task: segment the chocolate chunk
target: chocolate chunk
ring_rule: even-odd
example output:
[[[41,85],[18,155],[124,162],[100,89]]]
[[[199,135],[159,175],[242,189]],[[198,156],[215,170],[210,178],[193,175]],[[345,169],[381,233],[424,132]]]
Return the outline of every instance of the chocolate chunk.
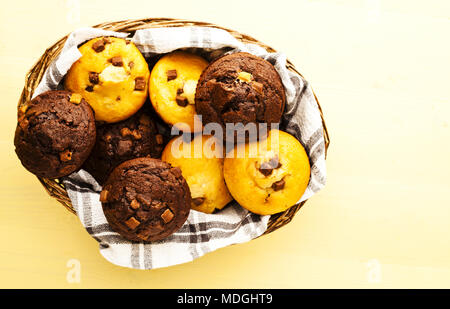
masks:
[[[123,62],[122,57],[118,56],[111,58],[110,60],[113,66],[119,66],[117,67],[123,66]]]
[[[140,225],[140,223],[136,218],[132,217],[126,221],[125,222],[126,225],[132,230],[136,229],[136,227]]]
[[[148,240],[149,237],[151,233],[151,231],[147,229],[148,230],[143,230],[137,234],[137,237],[144,241]]]
[[[134,198],[130,204],[131,208],[136,209],[138,209],[140,207],[140,203],[135,199]]]
[[[259,94],[263,94],[263,84],[262,84],[258,82],[252,82],[252,88],[256,90]]]
[[[91,85],[88,86],[84,89],[89,92],[93,92],[93,86]]]
[[[131,135],[132,133],[130,129],[126,127],[125,127],[121,129],[120,132],[122,137],[124,137],[128,135]]]
[[[167,81],[169,81],[177,78],[177,71],[175,70],[168,70],[166,73],[167,77]]]
[[[182,88],[178,88],[177,91],[177,95],[181,95],[184,91],[184,89]]]
[[[178,95],[176,97],[176,101],[178,105],[182,107],[186,107],[188,104],[188,99],[185,97]]]
[[[116,98],[116,101],[120,101],[121,99],[120,95],[119,97],[118,95]]]
[[[196,197],[198,198],[193,198],[192,201],[194,204],[194,205],[198,206],[204,203],[205,199],[204,197]]]
[[[133,137],[137,140],[138,140],[142,138],[142,136],[139,132],[138,130],[133,130],[131,133]]]
[[[89,79],[90,83],[94,84],[98,84],[99,82],[99,74],[95,72],[90,72],[89,75]]]
[[[145,90],[146,82],[144,77],[136,77],[135,80],[135,88],[133,89],[140,91],[141,91]]]
[[[133,144],[134,143],[130,140],[120,140],[117,147],[117,153],[122,156],[123,155],[127,154],[127,153],[131,152]]]
[[[60,153],[60,159],[62,162],[66,162],[71,160],[72,158],[72,152],[68,149]]]
[[[173,218],[174,216],[173,212],[169,209],[166,209],[161,216],[161,217],[166,224],[170,222]]]
[[[264,176],[268,176],[272,173],[273,169],[277,169],[281,167],[282,166],[277,155],[276,156],[272,158],[267,162],[263,162],[260,167],[259,170]]]
[[[272,187],[274,191],[278,191],[284,188],[285,184],[285,182],[282,178],[282,180],[275,182],[272,184]]]
[[[105,48],[105,40],[103,39],[104,40],[100,40],[96,41],[92,46],[92,49],[96,52],[98,53],[104,50]]]
[[[108,199],[109,191],[108,191],[104,189],[104,190],[101,191],[100,196],[100,201],[103,202],[108,202]]]
[[[272,174],[273,170],[273,169],[269,163],[267,162],[263,162],[260,167],[259,170],[264,176],[268,176]]]

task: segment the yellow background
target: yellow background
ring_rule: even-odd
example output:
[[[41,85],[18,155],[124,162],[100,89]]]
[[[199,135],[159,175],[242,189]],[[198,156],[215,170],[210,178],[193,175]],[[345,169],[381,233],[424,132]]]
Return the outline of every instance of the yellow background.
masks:
[[[436,1],[320,0],[265,1],[237,0],[219,1],[99,1],[75,0],[31,1],[3,1],[0,13],[0,71],[1,103],[0,140],[1,144],[0,213],[0,287],[127,288],[314,288],[322,287],[371,288],[450,287],[450,130],[449,126],[450,104],[450,1]],[[328,179],[326,188],[310,200],[290,224],[271,234],[250,242],[221,249],[189,263],[164,269],[141,271],[116,267],[100,257],[97,242],[84,231],[77,218],[48,196],[35,177],[21,166],[14,153],[13,137],[16,120],[16,107],[27,72],[49,45],[76,28],[109,21],[145,17],[171,17],[206,21],[247,33],[285,53],[312,85],[323,108],[332,141],[327,157]],[[69,283],[66,278],[71,258],[81,262],[81,283]]]

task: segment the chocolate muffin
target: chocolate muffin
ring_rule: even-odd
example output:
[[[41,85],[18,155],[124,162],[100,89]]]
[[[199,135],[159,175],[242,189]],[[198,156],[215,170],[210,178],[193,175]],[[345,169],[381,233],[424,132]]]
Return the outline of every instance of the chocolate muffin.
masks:
[[[100,195],[105,216],[111,228],[128,240],[149,242],[163,239],[175,232],[183,225],[189,214],[191,202],[191,196],[189,188],[182,174],[180,169],[158,159],[146,158],[138,158],[124,162],[115,168],[107,180]]]
[[[96,133],[94,114],[88,103],[78,94],[72,94],[67,91],[47,91],[19,108],[18,123],[15,134],[14,144],[16,153],[24,167],[32,173],[42,178],[57,178],[68,175],[80,168],[89,155],[95,143]]]
[[[197,86],[195,100],[196,112],[202,115],[203,125],[214,122],[221,124],[225,131],[225,123],[241,123],[245,125],[249,123],[279,123],[284,109],[286,99],[283,85],[279,76],[272,64],[262,58],[246,53],[241,52],[224,56],[211,63],[202,73]]]
[[[101,185],[105,182],[112,170],[122,162],[135,158],[148,156],[154,158],[159,158],[161,154],[164,144],[164,140],[163,135],[159,134],[155,122],[155,118],[148,108],[143,108],[125,121],[110,124],[106,123],[97,125],[97,137],[95,145],[89,157],[82,168],[88,171]]]

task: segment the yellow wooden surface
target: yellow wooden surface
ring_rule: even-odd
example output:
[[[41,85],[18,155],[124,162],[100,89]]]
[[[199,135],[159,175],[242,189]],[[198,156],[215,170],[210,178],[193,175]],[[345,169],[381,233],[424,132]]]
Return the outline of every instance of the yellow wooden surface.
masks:
[[[0,123],[1,163],[0,194],[0,287],[127,288],[284,288],[349,287],[355,288],[450,287],[450,127],[450,41],[450,3],[446,1],[311,0],[273,1],[230,0],[226,2],[202,1],[102,1],[72,0],[30,1],[16,0],[3,2],[0,11],[0,78],[2,114]],[[16,114],[15,110],[23,85],[25,74],[47,47],[75,28],[109,21],[144,17],[175,17],[211,22],[249,34],[285,53],[311,83],[323,107],[332,142],[327,162],[329,179],[326,188],[311,199],[290,224],[275,232],[251,242],[221,249],[187,264],[150,271],[131,270],[114,266],[100,256],[96,243],[81,226],[77,218],[48,196],[35,177],[24,170],[15,156],[13,142]],[[81,268],[80,282],[67,279],[72,259],[79,261]]]

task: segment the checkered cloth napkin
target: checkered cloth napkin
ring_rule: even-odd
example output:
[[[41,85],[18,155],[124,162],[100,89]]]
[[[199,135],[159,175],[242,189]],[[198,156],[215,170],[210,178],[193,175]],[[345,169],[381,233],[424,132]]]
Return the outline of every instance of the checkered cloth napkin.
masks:
[[[121,266],[138,269],[152,269],[170,266],[191,261],[207,253],[232,244],[247,242],[263,234],[267,228],[269,216],[261,216],[249,212],[233,202],[217,214],[206,214],[192,210],[187,220],[180,230],[164,240],[148,244],[131,242],[124,239],[110,228],[103,213],[99,197],[101,188],[91,175],[83,169],[62,179],[70,199],[82,224],[90,235],[99,242],[100,252],[111,263]],[[208,57],[213,58],[221,54],[239,51],[245,51],[261,57],[273,64],[281,77],[287,95],[287,103],[280,128],[296,137],[303,145],[308,153],[311,165],[311,178],[307,189],[299,202],[307,199],[324,187],[326,178],[325,155],[325,147],[322,123],[318,106],[310,86],[302,77],[286,69],[286,57],[281,53],[269,53],[264,49],[256,45],[242,43],[225,31],[220,29],[204,27],[175,27],[138,30],[131,39],[146,57],[171,51],[182,48],[193,49],[204,54]],[[72,65],[81,55],[77,48],[79,44],[94,37],[103,36],[127,37],[127,34],[91,28],[81,28],[70,34],[58,58],[49,66],[35,92],[34,96],[48,90],[61,88],[62,79]]]

